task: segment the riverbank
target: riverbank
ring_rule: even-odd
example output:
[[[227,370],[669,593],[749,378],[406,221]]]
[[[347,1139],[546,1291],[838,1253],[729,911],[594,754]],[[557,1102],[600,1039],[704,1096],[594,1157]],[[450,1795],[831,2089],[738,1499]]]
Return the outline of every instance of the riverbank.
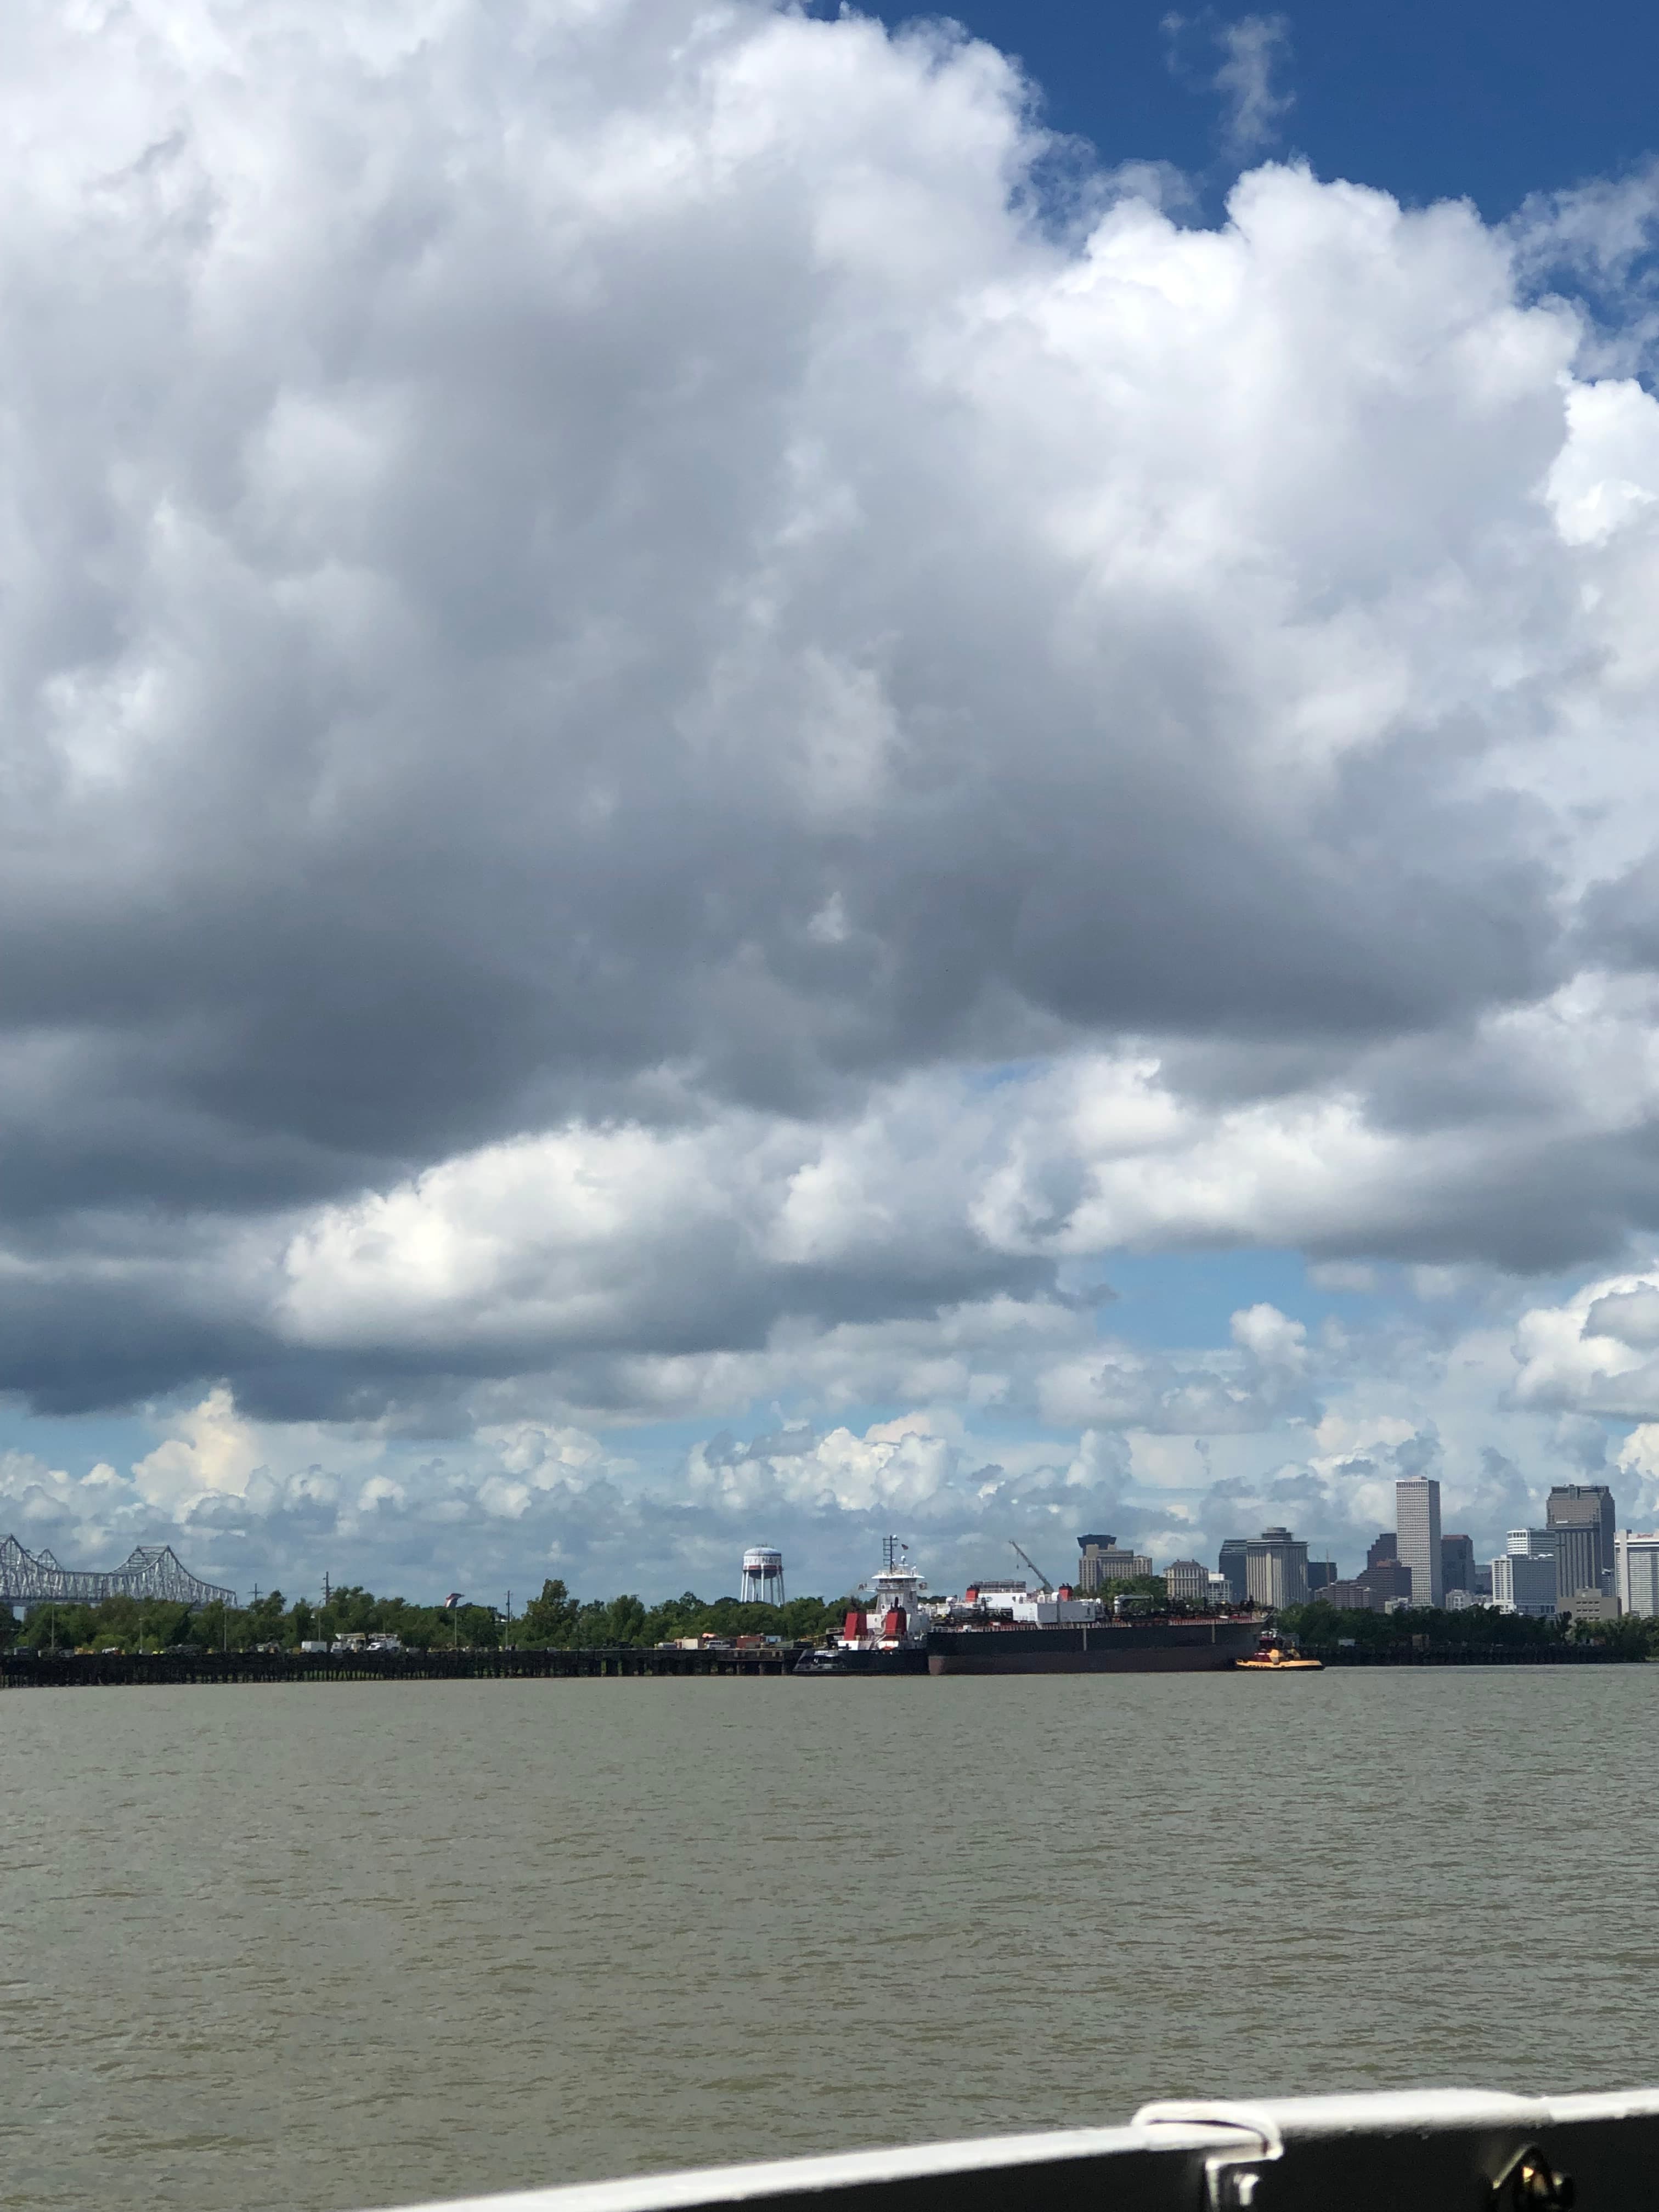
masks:
[[[0,1656],[0,1688],[35,1688],[632,1677],[747,1676],[780,1678],[792,1673],[806,1644],[697,1648],[619,1646],[572,1650],[549,1649],[306,1653],[173,1651],[157,1655],[106,1653]],[[1601,1646],[1563,1644],[1520,1646],[1341,1649],[1319,1654],[1329,1668],[1552,1667],[1641,1663],[1642,1655]]]

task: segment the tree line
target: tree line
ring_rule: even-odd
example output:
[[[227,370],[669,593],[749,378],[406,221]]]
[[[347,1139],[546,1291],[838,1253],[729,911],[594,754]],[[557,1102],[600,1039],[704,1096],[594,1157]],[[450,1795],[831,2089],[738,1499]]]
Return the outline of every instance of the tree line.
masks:
[[[1339,1609],[1317,1598],[1305,1605],[1284,1609],[1277,1621],[1311,1656],[1327,1656],[1342,1639],[1361,1649],[1382,1650],[1415,1642],[1433,1648],[1464,1649],[1540,1645],[1570,1641],[1602,1644],[1632,1656],[1659,1656],[1659,1620],[1632,1615],[1607,1622],[1573,1620],[1567,1613],[1547,1619],[1503,1613],[1486,1605],[1451,1612],[1432,1607],[1412,1607],[1392,1613]]]
[[[200,1606],[113,1595],[95,1604],[42,1603],[32,1606],[21,1624],[0,1607],[0,1644],[68,1652],[116,1649],[131,1653],[184,1649],[245,1651],[268,1645],[285,1650],[348,1635],[395,1634],[406,1648],[422,1650],[456,1644],[475,1649],[647,1646],[691,1635],[777,1635],[787,1640],[815,1637],[839,1625],[847,1600],[796,1599],[781,1607],[742,1602],[728,1596],[708,1601],[691,1592],[649,1607],[635,1595],[584,1601],[573,1596],[562,1580],[549,1580],[513,1620],[489,1606],[465,1603],[454,1609],[377,1595],[359,1585],[341,1586],[321,1605],[274,1590],[246,1607]]]

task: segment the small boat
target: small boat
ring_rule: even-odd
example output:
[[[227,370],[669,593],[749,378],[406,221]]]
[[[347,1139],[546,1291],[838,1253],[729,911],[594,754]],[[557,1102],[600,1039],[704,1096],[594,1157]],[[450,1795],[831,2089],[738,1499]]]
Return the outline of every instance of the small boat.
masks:
[[[1282,1672],[1323,1671],[1323,1661],[1285,1650],[1283,1646],[1264,1638],[1251,1656],[1234,1662],[1237,1670]]]

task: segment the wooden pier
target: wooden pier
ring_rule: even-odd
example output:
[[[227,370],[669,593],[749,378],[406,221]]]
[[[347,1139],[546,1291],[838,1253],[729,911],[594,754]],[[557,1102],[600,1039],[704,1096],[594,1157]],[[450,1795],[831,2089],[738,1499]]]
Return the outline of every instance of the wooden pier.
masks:
[[[331,1682],[386,1682],[447,1680],[732,1675],[780,1678],[790,1674],[805,1645],[795,1644],[768,1646],[684,1648],[617,1647],[579,1650],[504,1649],[386,1652],[272,1653],[173,1650],[158,1654],[0,1654],[0,1688]]]

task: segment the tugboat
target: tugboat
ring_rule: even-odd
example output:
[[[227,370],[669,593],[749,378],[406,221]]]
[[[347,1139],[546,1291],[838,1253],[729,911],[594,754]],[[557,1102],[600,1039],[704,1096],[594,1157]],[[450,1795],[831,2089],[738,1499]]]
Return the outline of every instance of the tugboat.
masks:
[[[908,1562],[908,1547],[891,1534],[883,1540],[883,1565],[872,1579],[870,1594],[860,1593],[846,1613],[841,1633],[801,1657],[793,1671],[799,1675],[852,1674],[926,1674],[928,1671],[927,1632],[930,1621],[921,1603],[927,1582]]]
[[[1244,1671],[1296,1672],[1322,1671],[1324,1663],[1322,1660],[1304,1656],[1298,1651],[1285,1649],[1273,1635],[1264,1633],[1254,1654],[1235,1662],[1236,1670]]]

